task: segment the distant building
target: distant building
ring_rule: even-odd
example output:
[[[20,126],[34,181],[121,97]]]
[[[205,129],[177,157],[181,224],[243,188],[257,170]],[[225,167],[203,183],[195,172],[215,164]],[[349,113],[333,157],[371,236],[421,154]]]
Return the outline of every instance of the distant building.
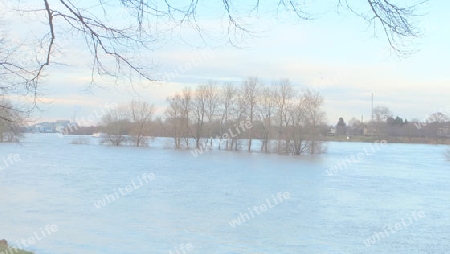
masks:
[[[336,128],[332,127],[327,133],[328,136],[335,136],[337,133]]]
[[[53,122],[40,122],[42,123],[35,124],[34,127],[37,132],[44,133],[51,133],[55,132],[55,123]]]
[[[449,126],[445,127],[439,128],[437,135],[440,137],[450,137],[450,127]]]
[[[72,123],[68,120],[58,120],[55,122],[41,122],[33,125],[29,127],[29,131],[36,133],[60,133],[65,131],[66,130],[71,130],[78,126],[78,124],[76,123]]]

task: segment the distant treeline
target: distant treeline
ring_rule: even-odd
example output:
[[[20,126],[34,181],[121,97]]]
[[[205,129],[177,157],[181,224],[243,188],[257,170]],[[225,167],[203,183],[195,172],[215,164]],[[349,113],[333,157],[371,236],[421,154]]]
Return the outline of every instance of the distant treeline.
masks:
[[[325,125],[319,126],[320,134],[319,140],[324,141],[357,141],[370,142],[381,138],[393,142],[431,143],[450,143],[450,135],[448,134],[450,122],[438,123],[431,123],[421,127],[420,129],[416,127],[420,122],[408,122],[401,126],[391,126],[386,123],[379,133],[370,130],[374,130],[373,124],[369,122],[352,126],[346,126],[345,133],[336,133],[334,135],[329,131],[337,126]],[[165,127],[167,123],[161,118],[157,118],[148,124],[148,128],[145,135],[155,137],[171,137],[170,133]],[[95,133],[106,133],[104,126],[92,126],[90,127],[79,127],[78,129],[68,133],[71,135],[91,135]],[[253,139],[261,139],[264,131],[258,121],[254,123],[253,130]],[[216,123],[213,127],[213,138],[220,136],[220,128],[216,127],[220,124]],[[125,130],[123,135],[130,135],[130,131]],[[133,129],[131,121],[128,130]],[[203,140],[211,137],[203,136]],[[278,128],[274,126],[274,131]]]
[[[348,137],[361,136],[381,138],[398,137],[418,137],[428,139],[445,139],[449,136],[449,119],[442,113],[434,114],[422,122],[409,122],[399,117],[394,117],[387,107],[375,107],[371,122],[362,122],[352,117],[347,124],[344,118],[337,119],[336,125],[330,126],[325,123],[325,114],[322,110],[323,100],[318,91],[308,90],[296,90],[286,78],[270,85],[264,85],[256,78],[251,77],[243,81],[241,85],[227,84],[219,85],[211,80],[207,85],[200,85],[194,90],[188,87],[168,98],[164,116],[154,118],[154,106],[145,102],[133,101],[110,110],[103,118],[102,126],[96,127],[81,127],[67,134],[78,134],[87,135],[103,132],[104,143],[116,146],[131,144],[138,146],[147,146],[149,136],[172,137],[175,148],[201,148],[213,146],[213,139],[225,140],[218,149],[238,150],[238,140],[247,139],[246,150],[250,150],[254,139],[260,140],[262,152],[288,153],[298,155],[307,153],[311,154],[323,152],[322,141],[331,140],[341,136]]]
[[[314,154],[323,152],[320,137],[329,130],[325,123],[325,114],[322,110],[323,99],[318,92],[310,90],[296,90],[287,79],[275,82],[271,85],[263,85],[258,78],[252,77],[243,81],[241,85],[227,84],[219,85],[211,80],[207,85],[201,85],[194,89],[187,87],[167,99],[168,104],[163,117],[154,118],[154,106],[145,102],[133,101],[110,110],[102,119],[102,126],[89,128],[79,127],[73,130],[64,130],[68,134],[90,134],[96,132],[103,133],[104,143],[116,146],[127,144],[132,140],[135,146],[144,146],[148,144],[147,139],[150,136],[172,137],[175,148],[200,148],[213,145],[213,139],[220,139],[224,140],[220,149],[235,150],[239,149],[238,140],[246,139],[246,150],[250,150],[254,139],[262,140],[261,151],[268,152],[289,153],[298,155],[306,153]],[[269,146],[271,140],[276,140],[276,147]]]

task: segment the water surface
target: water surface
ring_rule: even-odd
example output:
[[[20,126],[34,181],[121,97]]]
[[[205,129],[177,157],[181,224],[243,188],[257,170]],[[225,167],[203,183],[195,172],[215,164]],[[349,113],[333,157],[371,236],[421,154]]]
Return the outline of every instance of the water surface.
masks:
[[[97,145],[93,137],[90,145],[71,145],[72,136],[61,138],[51,134],[33,134],[19,144],[0,144],[0,162],[10,154],[19,154],[21,159],[0,170],[0,238],[6,238],[12,244],[31,237],[47,225],[57,225],[57,231],[26,248],[39,254],[88,253],[179,253],[182,244],[192,246],[192,250],[184,253],[428,253],[448,253],[450,246],[450,164],[443,154],[448,147],[440,145],[390,144],[357,161],[350,158],[372,147],[367,143],[327,143],[327,154],[315,156],[285,156],[240,152],[211,152],[194,157],[188,150],[165,149],[166,139],[155,139],[150,148],[110,147]],[[249,210],[269,202],[272,206],[252,217]],[[116,193],[116,200],[97,209],[98,201]],[[289,193],[289,198],[275,205],[273,199],[280,193]],[[123,195],[117,190],[133,183],[138,187]],[[387,228],[403,221],[408,223],[394,233]],[[145,174],[155,174],[153,180],[139,184]],[[231,226],[233,219],[246,218],[240,225]],[[339,165],[340,169],[330,176],[326,171]],[[376,239],[375,232],[386,232],[390,233]],[[423,212],[424,218],[417,218],[417,212]],[[369,238],[376,241],[367,246]]]

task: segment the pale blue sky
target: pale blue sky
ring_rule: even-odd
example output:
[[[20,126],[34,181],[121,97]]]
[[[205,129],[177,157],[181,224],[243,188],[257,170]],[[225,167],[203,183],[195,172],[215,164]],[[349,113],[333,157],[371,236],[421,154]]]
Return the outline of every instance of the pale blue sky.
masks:
[[[184,86],[205,83],[210,79],[222,81],[240,81],[249,76],[257,76],[268,84],[281,78],[289,78],[293,85],[304,88],[309,87],[319,89],[325,100],[324,110],[327,114],[327,123],[335,124],[340,116],[347,121],[352,117],[360,118],[362,114],[365,120],[370,119],[370,94],[374,92],[375,104],[389,107],[395,115],[408,119],[417,118],[422,120],[425,116],[450,105],[450,74],[448,70],[450,53],[448,47],[450,40],[449,28],[450,18],[446,12],[450,9],[450,4],[446,1],[432,1],[425,6],[424,11],[429,13],[423,17],[419,26],[424,31],[424,36],[414,41],[416,47],[419,51],[406,58],[400,59],[394,56],[390,56],[387,42],[381,33],[379,38],[374,38],[372,28],[359,18],[345,11],[338,15],[334,8],[336,1],[328,0],[321,4],[311,3],[310,10],[316,13],[316,19],[311,21],[296,21],[292,18],[273,19],[273,15],[268,15],[263,6],[260,12],[260,22],[253,27],[259,31],[258,36],[241,42],[242,50],[211,39],[206,47],[198,49],[181,42],[180,37],[193,44],[198,44],[198,38],[193,35],[192,31],[178,31],[160,48],[153,52],[143,52],[142,56],[156,63],[155,73],[160,74],[173,72],[176,68],[194,60],[197,64],[191,69],[179,73],[175,79],[159,84],[147,84],[145,88],[126,86],[113,87],[110,80],[97,79],[97,83],[102,89],[94,89],[89,93],[84,91],[90,83],[89,56],[87,52],[80,52],[75,39],[63,42],[63,53],[57,53],[54,59],[71,66],[53,66],[48,69],[50,74],[43,81],[45,94],[42,101],[53,102],[49,104],[40,104],[45,111],[35,114],[41,120],[70,119],[77,110],[77,117],[87,116],[107,103],[119,103],[141,98],[155,104],[161,113],[166,104],[165,98],[177,92]],[[206,34],[215,39],[222,29],[213,19],[212,11],[200,23],[207,24]],[[15,31],[8,31],[14,36],[18,36],[16,31],[26,34],[26,28],[35,32],[46,27],[37,23],[35,27],[30,23],[25,26],[17,24]]]

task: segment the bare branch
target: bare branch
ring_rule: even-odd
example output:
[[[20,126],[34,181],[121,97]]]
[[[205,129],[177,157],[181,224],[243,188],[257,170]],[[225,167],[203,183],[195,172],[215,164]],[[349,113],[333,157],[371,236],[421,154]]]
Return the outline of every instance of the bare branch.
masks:
[[[48,16],[48,23],[50,31],[50,40],[48,44],[48,50],[47,48],[46,58],[45,62],[41,64],[37,72],[34,77],[33,77],[29,83],[29,84],[33,86],[33,91],[35,91],[36,93],[37,85],[38,81],[45,66],[46,66],[50,65],[50,61],[52,49],[54,44],[55,37],[53,21],[53,13],[49,5],[48,0],[44,0],[45,8],[46,11]]]
[[[387,40],[392,49],[398,54],[402,55],[410,53],[408,50],[405,50],[405,39],[418,37],[419,33],[412,23],[411,19],[417,15],[415,14],[418,4],[407,7],[401,7],[386,0],[368,0],[368,3],[371,9],[373,16],[367,19],[367,20],[375,25],[375,22],[380,23],[382,27]],[[423,2],[419,4],[425,3]]]

